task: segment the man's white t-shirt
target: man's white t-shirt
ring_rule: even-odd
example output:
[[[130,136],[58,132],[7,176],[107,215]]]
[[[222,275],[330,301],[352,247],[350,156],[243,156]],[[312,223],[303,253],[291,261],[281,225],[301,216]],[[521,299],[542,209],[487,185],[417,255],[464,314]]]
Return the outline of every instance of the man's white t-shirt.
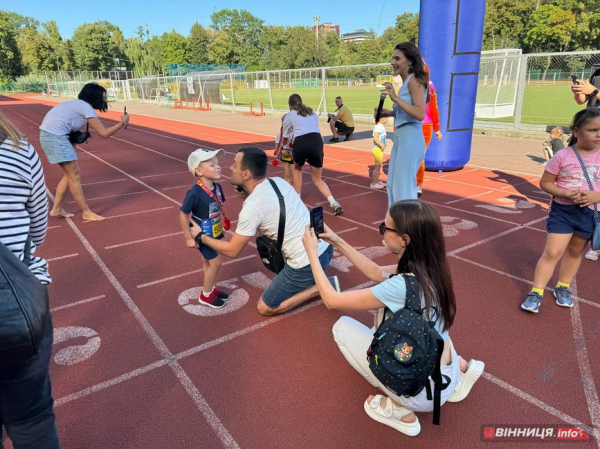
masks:
[[[276,240],[279,223],[280,207],[277,195],[267,179],[257,185],[253,191],[246,199],[239,215],[236,233],[243,236],[254,236],[257,231],[271,239]],[[283,196],[286,210],[286,220],[282,250],[287,259],[286,264],[295,269],[302,268],[310,264],[302,240],[306,226],[310,224],[309,212],[300,197],[288,182],[278,177],[272,177]],[[317,253],[321,255],[330,244],[320,240]]]
[[[73,131],[79,131],[85,126],[88,118],[98,118],[97,114],[90,104],[82,100],[74,100],[60,103],[54,107],[46,114],[40,127],[40,129],[52,134],[59,135],[66,135]]]
[[[283,123],[283,138],[289,138],[292,134],[296,138],[303,135],[311,133],[321,133],[318,124],[318,117],[316,113],[304,117],[298,114],[295,110],[292,110],[286,114]]]

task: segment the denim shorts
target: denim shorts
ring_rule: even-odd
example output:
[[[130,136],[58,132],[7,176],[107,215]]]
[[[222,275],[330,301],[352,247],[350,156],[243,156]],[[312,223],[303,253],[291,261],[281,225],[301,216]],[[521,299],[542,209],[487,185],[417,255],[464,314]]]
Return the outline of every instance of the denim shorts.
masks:
[[[286,263],[283,269],[279,274],[277,274],[269,286],[262,295],[262,299],[267,306],[272,309],[276,309],[280,306],[282,302],[303,291],[315,285],[315,281],[310,264],[304,267],[297,269],[292,268]],[[319,260],[323,269],[328,265],[331,260],[333,253],[333,246],[329,245],[327,249],[319,256]]]
[[[593,215],[593,210],[588,207],[581,207],[578,205],[565,205],[553,201],[550,210],[546,225],[547,232],[557,234],[571,234],[575,233],[585,239],[591,239],[595,225]]]
[[[58,135],[47,132],[43,130],[40,130],[40,143],[49,163],[54,164],[64,162],[76,161],[78,159],[74,148],[68,139],[68,135]]]

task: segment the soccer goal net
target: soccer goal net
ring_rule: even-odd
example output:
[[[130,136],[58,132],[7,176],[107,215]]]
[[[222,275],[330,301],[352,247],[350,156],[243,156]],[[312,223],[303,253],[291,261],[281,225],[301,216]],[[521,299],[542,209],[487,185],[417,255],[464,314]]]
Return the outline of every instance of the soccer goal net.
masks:
[[[481,55],[478,87],[475,112],[475,117],[491,119],[514,116],[515,110],[519,71],[525,68],[521,66],[522,49],[503,49],[483,51]]]

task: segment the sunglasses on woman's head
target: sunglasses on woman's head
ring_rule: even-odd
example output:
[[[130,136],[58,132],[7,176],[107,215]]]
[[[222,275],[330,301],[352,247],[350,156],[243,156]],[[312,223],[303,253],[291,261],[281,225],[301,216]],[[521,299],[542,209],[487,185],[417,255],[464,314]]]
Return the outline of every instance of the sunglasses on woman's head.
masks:
[[[396,230],[385,226],[385,222],[382,222],[379,226],[379,231],[382,236],[384,235],[386,231],[391,231],[396,233],[400,233]]]

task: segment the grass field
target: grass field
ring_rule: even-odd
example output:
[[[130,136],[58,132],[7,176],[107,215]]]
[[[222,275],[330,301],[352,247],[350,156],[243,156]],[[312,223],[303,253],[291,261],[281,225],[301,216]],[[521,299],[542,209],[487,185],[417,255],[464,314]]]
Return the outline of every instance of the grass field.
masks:
[[[582,107],[575,103],[568,84],[558,85],[529,85],[525,87],[521,122],[528,124],[557,125],[567,125],[571,122],[572,116]],[[353,113],[360,114],[370,114],[378,103],[380,87],[333,87],[326,88],[327,102],[327,112],[335,111],[335,97],[340,95]],[[299,88],[295,89],[272,89],[274,109],[287,109],[287,100],[292,93],[297,93],[302,96],[304,103],[317,110],[323,94],[322,88]],[[234,90],[236,105],[248,105],[251,101],[255,105],[262,102],[265,108],[270,108],[271,102],[268,89]],[[489,98],[493,100],[495,95],[492,88],[482,87],[477,98]],[[499,119],[494,119],[489,121],[513,122],[515,117],[506,117]],[[228,99],[223,104],[231,104],[230,91],[222,91]],[[391,102],[387,100],[384,107],[391,108]],[[324,109],[321,104],[320,111]]]

